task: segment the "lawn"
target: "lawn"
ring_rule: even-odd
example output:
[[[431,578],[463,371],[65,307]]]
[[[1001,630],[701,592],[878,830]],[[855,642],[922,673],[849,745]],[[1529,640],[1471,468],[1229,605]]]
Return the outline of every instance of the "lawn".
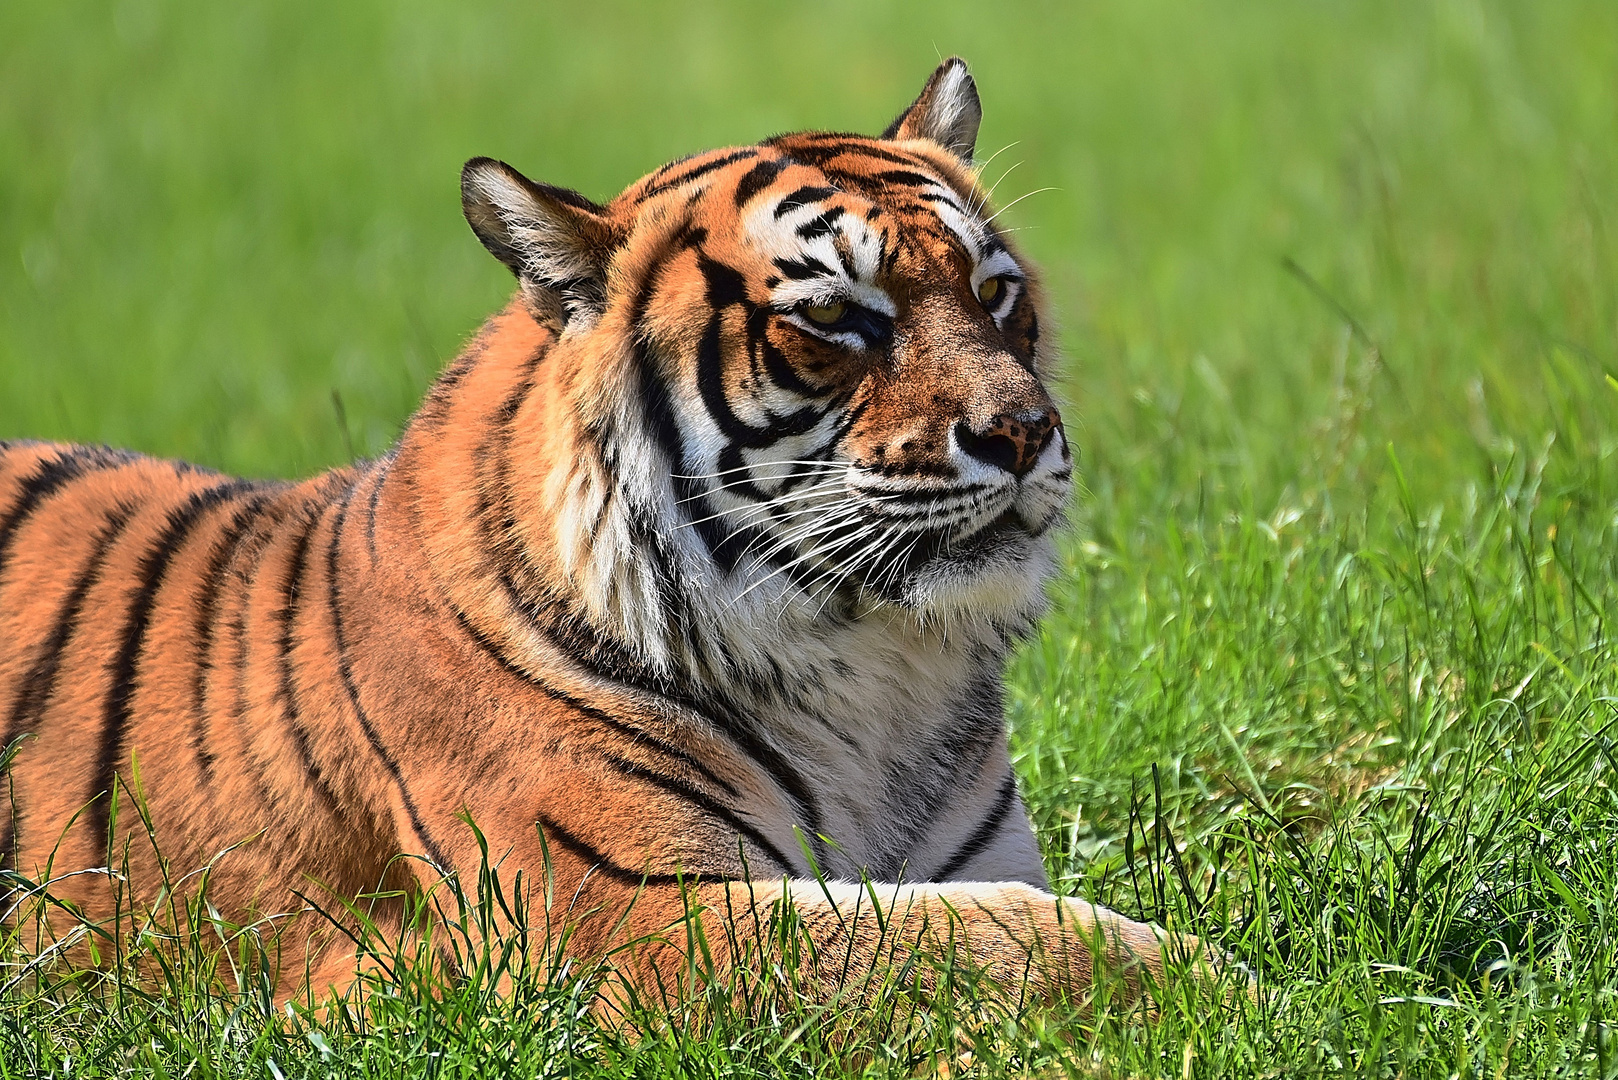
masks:
[[[979,153],[1024,247],[1045,268],[1064,352],[1064,413],[1081,452],[1080,489],[1051,615],[1010,672],[1014,757],[1060,887],[1218,941],[1258,973],[1265,995],[1254,1007],[1172,1000],[1158,1023],[976,1007],[917,1012],[899,995],[863,1019],[753,1016],[712,999],[638,1039],[592,1026],[566,977],[524,972],[512,994],[397,982],[362,1022],[268,1010],[251,986],[235,998],[188,991],[157,999],[117,972],[76,995],[9,978],[20,956],[0,955],[0,1076],[932,1075],[1618,1077],[1618,649],[1606,620],[1618,617],[1618,12],[1610,0],[1023,4],[581,4],[55,2],[0,5],[0,434],[108,442],[253,475],[297,475],[385,449],[438,369],[511,287],[459,217],[456,171],[478,153],[603,199],[672,156],[804,126],[880,130],[944,54],[971,60],[986,103]]]

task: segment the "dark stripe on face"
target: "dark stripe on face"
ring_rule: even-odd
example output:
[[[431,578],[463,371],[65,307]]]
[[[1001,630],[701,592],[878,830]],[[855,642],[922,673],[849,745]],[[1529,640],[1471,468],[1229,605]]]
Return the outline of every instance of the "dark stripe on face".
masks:
[[[42,464],[32,476],[22,484],[19,498],[0,521],[0,574],[3,574],[7,553],[18,531],[39,505],[68,484],[92,473],[112,468],[136,460],[133,455],[97,447],[75,447],[66,451],[60,456]]]
[[[131,704],[153,605],[171,562],[206,512],[252,488],[251,482],[233,481],[193,493],[185,503],[169,513],[164,529],[146,553],[136,571],[138,587],[126,614],[119,650],[109,666],[110,683],[104,699],[101,736],[90,790],[92,826],[103,850],[108,849],[111,799],[97,799],[98,794],[112,790],[113,776],[123,756],[125,731],[131,719]]]
[[[931,876],[930,881],[939,882],[949,881],[973,859],[987,849],[1003,825],[1014,804],[1016,795],[1016,780],[1014,775],[1008,774],[997,793],[996,800],[986,817],[955,853]]]
[[[708,816],[724,823],[772,860],[783,872],[792,873],[795,867],[774,844],[754,827],[728,808],[696,789],[674,778],[647,770],[629,761],[609,755],[603,755],[614,768],[627,777],[642,781],[696,806]]]
[[[934,178],[912,170],[897,169],[883,171],[876,174],[873,179],[878,183],[910,187],[932,187],[940,183]]]
[[[206,749],[207,703],[206,698],[207,680],[213,668],[212,658],[218,602],[227,571],[244,537],[272,496],[265,494],[252,499],[234,515],[210,557],[202,578],[202,590],[197,600],[194,630],[197,642],[192,683],[192,742],[206,786],[212,783],[213,755]]]
[[[825,276],[835,276],[834,270],[813,256],[805,255],[796,259],[778,257],[773,260],[774,265],[788,278],[794,280],[804,280]]]
[[[277,616],[280,626],[277,644],[280,673],[280,696],[284,703],[284,724],[304,771],[326,812],[335,820],[341,820],[339,800],[327,781],[313,753],[307,734],[301,724],[296,689],[294,650],[297,616],[312,537],[324,514],[318,510],[309,516],[295,542],[282,588],[283,601]]]
[[[650,185],[637,197],[637,202],[643,202],[672,189],[677,188],[710,173],[736,162],[755,157],[759,154],[756,149],[746,148],[696,165],[673,177]]]
[[[63,653],[77,628],[89,590],[100,580],[107,554],[125,530],[133,513],[132,508],[120,505],[108,519],[97,540],[90,556],[74,580],[42,649],[22,681],[19,695],[12,708],[0,745],[2,749],[21,736],[32,732],[42,717],[53,695]]]
[[[697,384],[702,401],[714,423],[735,448],[758,449],[773,445],[786,431],[772,427],[755,427],[741,420],[732,409],[725,392],[721,340],[721,312],[715,311],[697,347]]]
[[[764,335],[767,329],[768,314],[763,312],[763,317],[758,321],[767,324],[757,329],[758,346],[757,350],[766,376],[780,389],[805,398],[821,398],[830,395],[836,388],[830,385],[818,388],[812,386],[805,382],[787,361],[785,355]]]
[[[966,210],[950,195],[935,191],[925,191],[917,193],[917,197],[929,203],[941,204],[949,207],[964,216],[970,216]],[[986,258],[989,252],[985,251],[980,257]]]
[[[727,573],[733,573],[739,564],[740,555],[753,543],[763,539],[762,533],[750,528],[727,530],[723,520],[713,517],[704,490],[696,480],[691,479],[670,389],[656,370],[644,346],[637,341],[636,351],[642,382],[640,398],[643,403],[646,427],[671,466],[671,483],[677,504],[688,516],[693,528],[716,563]]]
[[[785,168],[788,163],[780,159],[766,159],[758,162],[741,178],[735,192],[735,204],[738,209],[742,208],[751,200],[771,185]]]
[[[427,857],[442,871],[452,871],[453,867],[424,824],[402,774],[398,761],[384,744],[373,722],[362,705],[349,654],[342,612],[340,557],[343,531],[352,495],[352,488],[340,504],[326,553],[327,593],[328,610],[332,621],[333,644],[339,676],[356,719],[370,747],[392,779],[412,828],[423,844]]]
[[[784,197],[777,205],[774,211],[774,217],[778,220],[793,211],[828,198],[838,193],[838,189],[829,186],[807,185],[796,189]]]
[[[841,207],[833,206],[797,228],[796,234],[806,241],[831,234],[834,230],[834,224],[846,211]]]
[[[547,845],[554,844],[585,864],[588,872],[598,873],[620,884],[636,886],[678,884],[682,879],[677,875],[659,874],[633,871],[612,861],[603,853],[542,813],[536,820]]]

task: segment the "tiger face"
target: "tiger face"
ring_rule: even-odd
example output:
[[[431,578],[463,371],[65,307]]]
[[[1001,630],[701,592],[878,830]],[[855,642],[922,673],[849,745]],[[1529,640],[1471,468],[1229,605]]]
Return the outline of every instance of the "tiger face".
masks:
[[[998,227],[970,161],[982,109],[963,62],[941,66],[915,103],[879,138],[805,132],[688,158],[648,175],[606,206],[526,179],[498,161],[474,159],[462,175],[466,215],[486,245],[515,271],[532,306],[560,325],[561,345],[595,357],[594,385],[579,400],[634,402],[593,422],[623,499],[641,511],[682,564],[680,579],[705,583],[697,603],[749,604],[820,620],[859,619],[880,608],[927,620],[1029,623],[1042,607],[1041,586],[1051,564],[1049,533],[1068,499],[1074,456],[1045,382],[1037,281]]]

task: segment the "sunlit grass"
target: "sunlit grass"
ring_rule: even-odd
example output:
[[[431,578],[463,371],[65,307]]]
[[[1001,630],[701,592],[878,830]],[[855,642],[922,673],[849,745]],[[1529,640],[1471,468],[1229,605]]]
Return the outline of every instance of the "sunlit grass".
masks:
[[[1618,611],[1618,7],[1600,2],[1120,3],[1065,5],[586,6],[69,3],[0,7],[0,433],[105,441],[254,474],[294,475],[385,448],[439,366],[510,286],[459,221],[454,180],[462,159],[486,153],[601,198],[674,155],[805,125],[878,130],[948,52],[973,61],[987,106],[980,148],[1001,203],[1044,187],[1005,216],[1046,273],[1064,350],[1064,414],[1081,452],[1081,492],[1050,619],[1010,673],[1014,753],[1060,887],[1217,940],[1261,976],[1263,1004],[1236,1009],[1171,997],[1156,1025],[1043,1011],[978,1011],[969,987],[952,1009],[892,1007],[847,1015],[740,1008],[717,990],[668,1023],[606,1028],[589,1018],[579,971],[450,982],[406,964],[360,1016],[285,1014],[248,978],[257,936],[233,936],[237,970],[200,954],[157,991],[117,966],[65,989],[14,976],[29,951],[10,941],[0,992],[0,1075],[623,1075],[1618,1076],[1614,909],[1618,899],[1618,657],[1610,630]]]

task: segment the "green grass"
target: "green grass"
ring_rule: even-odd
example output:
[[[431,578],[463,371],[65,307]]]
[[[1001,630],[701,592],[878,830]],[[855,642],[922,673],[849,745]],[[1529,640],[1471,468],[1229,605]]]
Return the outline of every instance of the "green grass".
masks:
[[[1618,340],[1618,5],[1587,2],[1127,2],[1051,5],[537,5],[67,3],[0,6],[0,433],[105,441],[252,474],[295,475],[385,448],[439,366],[510,287],[460,222],[454,182],[463,158],[494,153],[535,176],[603,198],[668,157],[800,126],[879,129],[943,54],[973,61],[988,110],[981,139],[1002,201],[1050,186],[1006,214],[1047,273],[1068,359],[1064,382],[1084,483],[1052,616],[1011,672],[1015,753],[1052,868],[1065,889],[1214,937],[1262,975],[1265,1005],[1241,1011],[1171,1001],[1159,1025],[993,1011],[964,989],[958,1011],[887,1007],[831,1027],[704,1001],[677,1025],[633,1040],[580,1019],[574,981],[529,971],[509,994],[397,982],[361,1027],[273,1013],[258,996],[201,997],[195,965],[160,999],[117,976],[73,997],[0,980],[0,1075],[836,1075],[844,1072],[1136,1076],[1618,1076],[1618,790]]]

